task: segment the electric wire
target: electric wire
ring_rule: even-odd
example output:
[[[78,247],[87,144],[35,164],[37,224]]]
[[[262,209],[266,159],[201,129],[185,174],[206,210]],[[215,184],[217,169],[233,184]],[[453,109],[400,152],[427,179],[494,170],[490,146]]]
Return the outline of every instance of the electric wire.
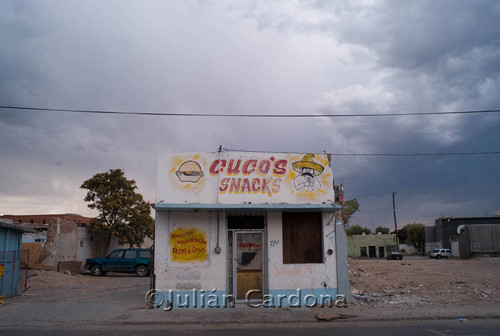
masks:
[[[500,109],[478,110],[453,111],[431,112],[413,112],[391,113],[356,114],[233,114],[211,113],[184,113],[162,112],[145,112],[114,110],[97,110],[75,109],[53,108],[32,107],[0,105],[0,109],[55,112],[74,113],[127,115],[150,116],[161,116],[184,117],[213,117],[236,118],[327,118],[350,117],[386,117],[409,116],[421,116],[444,115],[471,114],[496,113],[500,113]]]
[[[384,156],[399,157],[438,156],[455,156],[478,155],[493,155],[500,154],[500,151],[489,151],[467,152],[458,152],[436,153],[332,153],[334,152],[328,153],[326,151],[322,152],[314,152],[316,153],[309,152],[307,153],[319,155],[344,156]],[[233,152],[239,152],[262,153],[270,153],[265,151],[257,151],[247,150],[233,149],[223,148],[224,151]],[[272,151],[273,153],[284,154],[300,154],[295,152],[282,152]]]

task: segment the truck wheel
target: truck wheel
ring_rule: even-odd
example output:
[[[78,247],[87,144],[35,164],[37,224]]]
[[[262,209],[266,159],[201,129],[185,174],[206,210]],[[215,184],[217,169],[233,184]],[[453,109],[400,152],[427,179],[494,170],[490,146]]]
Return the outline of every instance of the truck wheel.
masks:
[[[139,265],[136,269],[136,275],[139,277],[145,277],[149,275],[149,271],[147,267],[143,265]]]
[[[438,260],[442,258],[439,254],[438,256],[437,254],[436,259],[438,259]]]
[[[91,269],[91,275],[96,276],[100,276],[104,275],[104,271],[103,273],[102,268],[100,265],[94,265]]]

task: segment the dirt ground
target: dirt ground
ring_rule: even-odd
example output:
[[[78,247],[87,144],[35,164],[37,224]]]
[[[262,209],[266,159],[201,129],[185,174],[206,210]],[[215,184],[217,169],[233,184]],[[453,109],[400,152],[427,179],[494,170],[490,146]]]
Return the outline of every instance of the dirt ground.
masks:
[[[54,271],[40,270],[28,270],[28,279],[26,283],[27,287],[27,292],[56,288],[85,286],[92,286],[92,283],[97,284],[99,283],[100,278],[82,274],[68,274]],[[20,278],[18,289],[21,293],[25,291],[25,270],[21,270]],[[111,277],[117,277],[132,276],[129,274],[115,273],[111,273]]]
[[[419,258],[411,260],[359,259],[349,259],[349,276],[352,292],[361,304],[378,305],[418,305],[426,303],[455,303],[464,304],[485,303],[500,304],[500,258],[487,258],[464,260],[456,258],[438,260],[426,258]],[[102,278],[98,278],[81,274],[66,274],[53,271],[29,270],[28,287],[28,292],[51,288],[88,286],[97,285]],[[24,281],[20,281],[19,291],[24,292]],[[131,276],[128,274],[113,273],[113,276]]]
[[[406,305],[437,304],[468,304],[483,303],[500,304],[500,258],[483,258],[466,260],[455,258],[438,260],[427,258],[419,258],[411,260],[359,259],[349,259],[349,277],[353,294],[360,299],[361,304],[378,305],[395,305],[402,304]]]

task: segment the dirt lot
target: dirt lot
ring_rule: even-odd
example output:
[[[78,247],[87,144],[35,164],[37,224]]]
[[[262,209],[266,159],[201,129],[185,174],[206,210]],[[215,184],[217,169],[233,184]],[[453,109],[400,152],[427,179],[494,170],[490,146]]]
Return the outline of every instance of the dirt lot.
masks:
[[[367,304],[380,305],[395,305],[399,304],[412,305],[418,305],[427,303],[441,303],[474,304],[478,302],[496,304],[500,304],[500,258],[488,258],[465,260],[456,258],[439,260],[418,258],[414,260],[356,259],[349,259],[351,289],[357,298],[362,298]]]
[[[51,271],[28,271],[36,276],[30,277],[28,283],[29,289],[22,295],[10,298],[1,308],[0,325],[18,326],[23,325],[51,325],[99,323],[147,323],[189,324],[193,322],[211,324],[215,321],[227,323],[240,323],[244,321],[263,323],[311,322],[317,320],[317,314],[332,313],[348,316],[349,321],[395,319],[450,319],[499,318],[500,296],[500,258],[434,260],[427,258],[406,258],[402,261],[392,261],[376,259],[349,259],[352,292],[361,300],[349,303],[347,308],[328,310],[319,307],[311,309],[279,309],[272,314],[266,309],[256,309],[241,305],[238,309],[216,310],[178,310],[169,312],[145,309],[144,295],[149,288],[149,278],[139,278],[132,274],[109,273],[104,277],[64,274]]]
[[[424,303],[457,303],[464,304],[482,302],[500,303],[500,258],[488,258],[465,260],[456,258],[439,260],[418,258],[411,260],[359,259],[349,259],[349,275],[352,292],[365,303],[378,305],[387,304],[403,304],[418,305]],[[71,275],[50,271],[38,271],[30,270],[29,274],[37,274],[28,279],[28,291],[35,291],[45,288],[77,287],[82,285],[93,287],[92,283],[98,284],[100,279],[86,275]],[[130,276],[117,273],[113,276]]]

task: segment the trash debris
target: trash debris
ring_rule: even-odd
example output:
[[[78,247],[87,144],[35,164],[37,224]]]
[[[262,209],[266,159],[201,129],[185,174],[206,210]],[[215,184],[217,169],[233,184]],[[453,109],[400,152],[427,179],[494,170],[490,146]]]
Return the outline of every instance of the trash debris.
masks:
[[[341,319],[345,319],[357,317],[354,315],[337,314],[333,313],[319,313],[315,316],[318,320],[329,321]]]
[[[340,319],[342,315],[338,314],[324,313],[320,313],[316,315],[316,318],[319,320],[323,320],[327,321]]]

